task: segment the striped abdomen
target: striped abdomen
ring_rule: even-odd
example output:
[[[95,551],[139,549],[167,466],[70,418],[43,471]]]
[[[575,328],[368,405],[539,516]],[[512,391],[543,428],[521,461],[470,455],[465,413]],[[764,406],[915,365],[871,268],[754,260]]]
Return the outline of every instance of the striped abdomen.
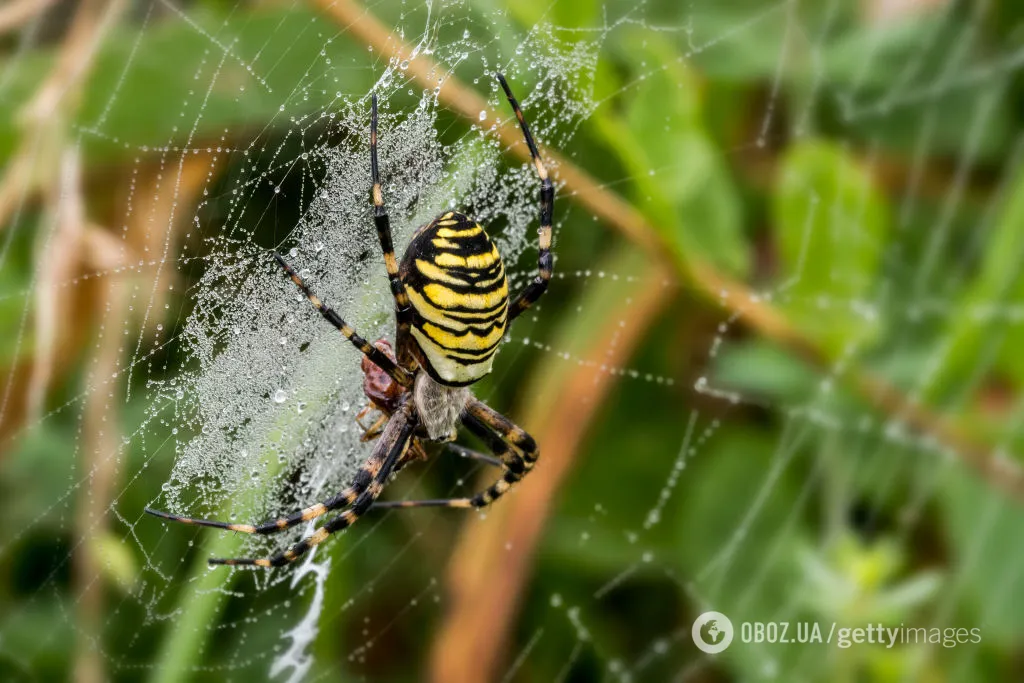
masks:
[[[419,362],[434,379],[443,384],[457,386],[473,383],[491,371],[494,354],[504,335],[508,308],[508,286],[502,261],[497,249],[481,226],[460,213],[448,212],[419,230],[408,247],[401,265],[400,273],[414,311],[411,333],[417,344]]]

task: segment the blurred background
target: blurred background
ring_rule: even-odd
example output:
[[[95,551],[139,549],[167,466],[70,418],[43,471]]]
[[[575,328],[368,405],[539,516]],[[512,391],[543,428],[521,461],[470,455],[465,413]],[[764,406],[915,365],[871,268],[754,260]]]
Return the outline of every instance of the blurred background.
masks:
[[[0,9],[0,681],[144,681],[313,680],[414,681],[1015,681],[1024,678],[1024,474],[1021,469],[1024,363],[1023,5],[1007,0],[646,0],[243,1],[7,0]],[[364,404],[357,354],[319,320],[265,256],[280,248],[365,337],[391,336],[390,299],[368,205],[368,94],[381,93],[383,175],[400,253],[414,228],[445,207],[472,211],[496,237],[516,286],[536,271],[536,181],[518,132],[490,74],[506,71],[556,178],[555,279],[539,306],[518,321],[477,395],[533,433],[543,454],[535,472],[484,515],[450,510],[377,511],[294,567],[268,572],[206,568],[206,557],[268,555],[304,533],[267,541],[170,524],[142,514],[143,507],[252,522],[329,497],[369,453],[355,418]],[[496,474],[435,448],[428,462],[409,465],[383,494],[391,500],[471,495]],[[744,621],[818,625],[920,629],[894,645],[750,642]],[[712,609],[732,619],[735,641],[722,654],[704,654],[690,636],[695,618]]]

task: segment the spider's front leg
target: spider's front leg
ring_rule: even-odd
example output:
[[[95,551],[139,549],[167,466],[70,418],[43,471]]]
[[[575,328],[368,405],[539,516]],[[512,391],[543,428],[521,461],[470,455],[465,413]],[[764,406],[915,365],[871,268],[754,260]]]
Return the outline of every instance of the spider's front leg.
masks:
[[[551,252],[552,234],[552,219],[554,199],[554,187],[520,107],[503,75],[499,73],[496,76],[516,116],[541,183],[539,194],[540,204],[539,208],[538,257],[538,273],[530,283],[512,301],[508,311],[509,324],[541,297],[547,289],[553,271],[553,257]]]
[[[471,497],[444,499],[376,502],[373,508],[443,507],[480,509],[488,506],[523,478],[535,466],[539,453],[535,440],[524,430],[507,418],[477,399],[471,399],[462,420],[467,429],[482,439],[497,457],[505,471],[501,477],[486,489]]]
[[[402,339],[408,332],[412,321],[412,310],[407,292],[399,274],[399,268],[394,249],[388,211],[385,205],[379,171],[377,147],[378,135],[378,120],[377,97],[374,92],[371,97],[371,133],[370,140],[371,162],[371,199],[374,209],[374,220],[395,305],[396,323],[397,327],[396,334],[398,339]]]
[[[357,348],[363,353],[365,357],[384,372],[399,385],[406,387],[411,385],[412,377],[407,371],[390,358],[379,348],[371,345],[361,336],[338,314],[318,297],[311,290],[291,266],[276,252],[272,252],[274,258],[294,283],[323,317],[330,323]]]

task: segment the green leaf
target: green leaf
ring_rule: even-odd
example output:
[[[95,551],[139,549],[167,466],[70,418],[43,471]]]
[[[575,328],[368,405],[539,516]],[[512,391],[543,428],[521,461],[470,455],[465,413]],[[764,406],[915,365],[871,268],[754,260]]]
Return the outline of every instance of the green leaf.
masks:
[[[794,404],[811,400],[821,383],[820,374],[791,353],[772,343],[760,340],[725,344],[715,358],[712,386],[727,391],[737,391],[774,403]]]
[[[94,546],[93,551],[96,557],[101,558],[98,567],[101,573],[114,585],[124,591],[129,591],[138,579],[140,574],[138,562],[120,534],[107,530],[88,538],[87,542]]]
[[[635,203],[676,250],[676,256],[684,262],[697,255],[736,275],[744,275],[749,269],[750,255],[743,234],[742,206],[723,157],[703,122],[699,80],[667,43],[648,35],[634,57],[642,63],[664,64],[664,68],[651,71],[626,95],[624,115],[602,112],[594,116],[598,131],[610,147],[615,150],[630,173]]]
[[[1019,608],[1024,602],[1024,584],[1020,580],[1020,567],[1024,565],[1024,508],[1004,497],[993,494],[990,487],[957,465],[952,465],[938,494],[944,514],[948,538],[959,564],[952,576],[950,599],[967,605],[969,617],[964,620],[965,625],[982,627],[984,642],[1009,644],[1019,642],[1020,635],[1024,630],[1024,612]]]
[[[366,49],[353,40],[330,40],[336,30],[302,6],[280,10],[258,10],[222,17],[196,6],[187,20],[162,20],[136,27],[121,26],[100,47],[75,125],[83,130],[87,156],[92,161],[137,156],[138,149],[183,144],[215,146],[227,130],[262,130],[268,123],[287,128],[291,118],[330,108],[338,92],[365,92],[371,83],[372,71],[349,67],[366,63]],[[27,55],[12,72],[1,94],[7,102],[27,102],[53,64],[54,52]],[[20,107],[14,106],[0,110],[0,160],[7,159],[19,135],[17,117]]]
[[[700,599],[695,611],[718,610],[731,618],[737,631],[743,621],[795,620],[799,615],[798,585],[792,579],[796,568],[796,549],[808,545],[812,536],[800,513],[800,474],[778,459],[778,445],[765,435],[753,432],[729,430],[718,434],[687,467],[688,477],[681,481],[675,527],[678,564],[683,576],[691,577],[687,593]],[[721,655],[733,669],[737,680],[759,680],[758,671],[763,671],[765,661],[773,661],[784,671],[795,671],[799,654],[796,649],[745,642],[742,647],[732,647]],[[790,447],[800,449],[802,437],[796,436]]]
[[[943,30],[944,18],[938,13],[924,14],[883,23],[871,22],[856,22],[826,45],[822,54],[823,70],[828,76],[828,81],[839,86],[852,87],[859,91],[875,88],[886,88],[907,77],[900,69],[876,68],[884,64],[907,64],[929,46]],[[956,35],[946,34],[946,39],[954,39]],[[919,68],[929,66],[922,63]]]
[[[1020,385],[1024,380],[1024,356],[1020,353],[1024,340],[1024,327],[999,313],[1000,309],[1019,304],[1024,298],[1024,277],[1020,268],[1024,253],[1024,168],[1017,170],[1014,179],[1008,183],[1005,199],[991,232],[981,266],[977,276],[968,287],[948,320],[941,365],[937,368],[929,390],[931,396],[940,397],[954,389],[957,383],[976,374],[979,359],[996,352],[998,367]]]
[[[792,146],[781,161],[774,196],[775,242],[779,258],[778,284],[781,289],[778,303],[798,327],[816,339],[833,355],[839,355],[851,344],[866,345],[880,333],[881,321],[877,313],[861,303],[872,300],[877,272],[890,230],[889,206],[867,172],[839,146],[823,141],[807,141]]]
[[[555,26],[576,28],[589,27],[593,28],[599,26],[601,4],[596,0],[574,0],[570,2],[552,3],[547,0],[518,0],[505,5],[508,10],[524,28],[528,29],[541,22],[549,22]]]

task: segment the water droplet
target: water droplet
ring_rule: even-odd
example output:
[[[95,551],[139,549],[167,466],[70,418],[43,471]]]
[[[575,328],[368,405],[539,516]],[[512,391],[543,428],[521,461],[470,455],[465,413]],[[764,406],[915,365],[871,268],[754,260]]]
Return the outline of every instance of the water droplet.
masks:
[[[278,388],[273,394],[272,399],[274,402],[279,404],[284,402],[287,398],[287,392],[283,389]]]

